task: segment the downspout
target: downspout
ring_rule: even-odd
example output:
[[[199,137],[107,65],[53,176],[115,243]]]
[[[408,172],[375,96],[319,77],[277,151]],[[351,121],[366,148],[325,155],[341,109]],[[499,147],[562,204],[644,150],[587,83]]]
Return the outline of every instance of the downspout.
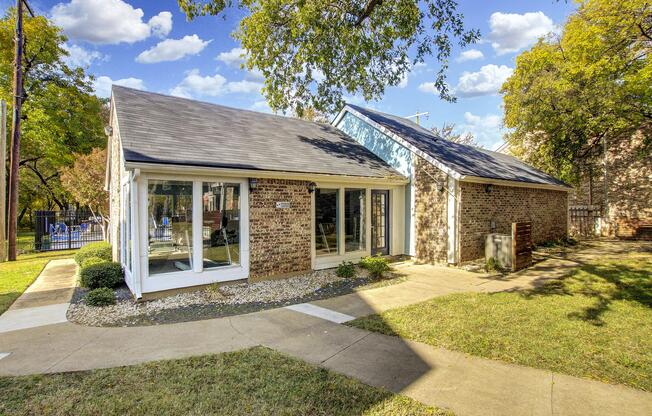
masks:
[[[609,224],[612,222],[609,219],[609,194],[608,196],[609,189],[608,185],[607,158],[607,139],[605,135],[603,138],[603,157],[604,189],[604,217],[605,221],[609,221],[606,223]],[[614,230],[614,236],[617,234],[617,230]]]

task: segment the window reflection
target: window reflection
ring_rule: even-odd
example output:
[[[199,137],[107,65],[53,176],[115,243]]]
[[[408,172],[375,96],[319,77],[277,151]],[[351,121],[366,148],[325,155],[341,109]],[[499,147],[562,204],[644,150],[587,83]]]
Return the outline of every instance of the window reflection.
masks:
[[[315,194],[315,235],[316,255],[337,254],[338,250],[338,189],[316,189]]]
[[[148,185],[148,213],[149,245],[148,249],[149,261],[149,275],[188,270],[192,270],[192,181],[149,180]]]
[[[364,189],[345,189],[345,206],[344,211],[345,227],[345,252],[365,250],[366,246],[365,217],[366,217],[365,208],[365,195],[366,193]]]
[[[203,215],[202,226],[203,252],[203,269],[239,264],[240,220],[240,185],[217,182],[204,182],[202,186]]]

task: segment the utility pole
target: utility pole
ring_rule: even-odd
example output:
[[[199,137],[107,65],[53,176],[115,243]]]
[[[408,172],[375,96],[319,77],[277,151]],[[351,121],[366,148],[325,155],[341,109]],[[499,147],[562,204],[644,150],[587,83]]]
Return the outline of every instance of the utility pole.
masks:
[[[19,170],[20,148],[20,139],[21,133],[20,129],[22,104],[24,99],[23,94],[23,72],[22,68],[23,52],[23,5],[27,0],[16,0],[16,22],[15,45],[15,61],[13,89],[13,113],[10,166],[9,197],[8,234],[8,261],[16,261],[17,216],[18,200]],[[27,6],[28,11],[33,15],[31,9]]]
[[[6,124],[7,118],[6,109],[6,103],[4,100],[0,100],[0,262],[4,262],[6,259],[7,250],[6,239],[6,132]]]
[[[420,116],[425,116],[427,119],[429,116],[429,112],[423,112],[419,113],[418,109],[417,112],[417,113],[413,115],[407,116],[404,118],[408,119],[415,118],[415,121],[417,125],[420,125]]]

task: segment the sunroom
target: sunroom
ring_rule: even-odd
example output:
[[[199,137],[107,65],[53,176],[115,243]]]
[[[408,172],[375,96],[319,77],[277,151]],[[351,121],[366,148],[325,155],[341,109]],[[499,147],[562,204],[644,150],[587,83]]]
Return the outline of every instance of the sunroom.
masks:
[[[321,268],[335,267],[343,261],[354,261],[371,254],[400,254],[404,252],[405,178],[368,150],[331,126],[290,118],[241,110],[114,86],[112,97],[107,186],[111,196],[111,238],[115,258],[124,265],[127,284],[137,298],[156,292],[236,280],[278,278]]]

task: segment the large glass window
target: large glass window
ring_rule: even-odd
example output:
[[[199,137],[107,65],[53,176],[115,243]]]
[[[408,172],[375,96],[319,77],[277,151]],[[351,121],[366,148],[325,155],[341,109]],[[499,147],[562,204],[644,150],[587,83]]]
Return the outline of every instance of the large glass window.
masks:
[[[316,189],[315,194],[315,235],[316,255],[338,254],[338,206],[339,194],[337,189]]]
[[[179,271],[192,270],[193,266],[192,251],[192,195],[193,183],[188,181],[149,180],[148,187],[149,269],[150,275]]]
[[[344,211],[345,243],[345,252],[365,250],[366,246],[366,238],[365,223],[366,211],[365,199],[366,191],[363,189],[345,189]]]
[[[203,251],[203,269],[239,264],[240,222],[240,185],[217,182],[203,182],[202,187],[203,214],[202,227]]]

